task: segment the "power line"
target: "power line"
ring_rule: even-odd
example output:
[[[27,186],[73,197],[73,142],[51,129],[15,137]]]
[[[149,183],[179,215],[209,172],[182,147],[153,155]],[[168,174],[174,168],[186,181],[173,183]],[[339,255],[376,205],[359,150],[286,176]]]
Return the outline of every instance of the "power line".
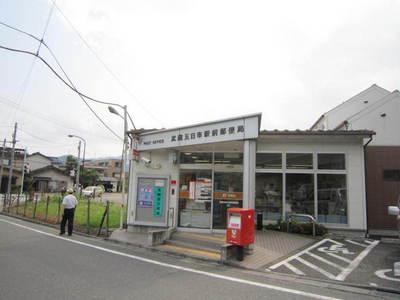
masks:
[[[69,130],[75,131],[79,130],[78,129],[66,126],[59,123],[36,111],[34,114],[32,109],[28,111],[21,108],[19,108],[19,110],[34,117],[54,124],[58,126]],[[14,108],[17,104],[13,101],[1,95],[0,96],[0,103],[2,103],[9,106],[14,106]],[[108,136],[101,136],[104,138],[108,139],[112,139]],[[84,131],[88,133],[90,132],[85,130],[79,129],[80,131]],[[8,102],[3,101],[2,99],[6,100]],[[11,128],[13,126],[7,125]],[[113,137],[112,140],[114,140]],[[6,125],[8,124],[3,124]]]
[[[79,95],[80,95],[85,98],[99,103],[111,105],[119,105],[119,104],[108,102],[97,100],[84,94],[80,92],[68,83],[53,69],[49,63],[38,54],[29,51],[16,49],[3,46],[0,45],[0,48],[6,50],[21,53],[28,54],[34,56],[35,56],[41,60],[54,74],[58,78],[68,87]],[[120,136],[113,131],[93,110],[92,111],[108,130],[114,134],[118,139],[123,140]]]
[[[54,53],[51,49],[45,42],[43,39],[44,38],[40,39],[39,38],[25,31],[24,31],[0,21],[0,24],[9,28],[16,31],[26,35],[40,42],[40,45],[45,45],[51,55],[71,85],[72,86],[77,90],[72,81],[68,76]],[[108,127],[100,118],[94,111],[90,106],[82,97],[79,93],[78,94],[92,112],[103,124],[104,126]],[[98,101],[99,100],[90,99],[90,100],[104,104],[114,105],[118,105],[122,108],[123,106],[116,103],[110,103]],[[127,114],[133,127],[136,129],[135,125],[129,112],[127,110]],[[56,4],[53,1],[54,5]],[[39,53],[37,53],[38,57]]]
[[[109,73],[120,85],[135,102],[154,120],[159,123],[162,127],[164,127],[161,121],[154,116],[145,106],[141,104],[137,98],[123,82],[115,74],[104,62],[100,57],[92,48],[89,44],[75,27],[69,19],[58,6],[55,2],[56,1],[51,0],[54,4],[55,7],[71,27],[86,46]]]
[[[13,116],[14,120],[18,111],[21,104],[24,99],[27,88],[34,68],[37,58],[35,57],[32,62],[29,69],[24,81],[22,87],[20,94],[20,97],[16,108],[14,112],[14,118]],[[39,55],[41,46],[49,25],[50,20],[54,9],[55,3],[54,1],[53,4],[51,8],[46,22],[44,28],[41,40],[36,39],[39,41],[39,45],[37,50],[37,54]],[[21,29],[17,31],[21,32]]]

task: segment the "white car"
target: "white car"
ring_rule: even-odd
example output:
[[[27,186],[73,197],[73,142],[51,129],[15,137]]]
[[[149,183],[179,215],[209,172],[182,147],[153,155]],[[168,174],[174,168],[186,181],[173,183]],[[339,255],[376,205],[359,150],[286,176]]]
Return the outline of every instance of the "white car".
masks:
[[[93,197],[94,195],[97,196],[101,196],[103,192],[104,192],[102,187],[100,186],[89,186],[82,190],[82,195],[84,196]]]

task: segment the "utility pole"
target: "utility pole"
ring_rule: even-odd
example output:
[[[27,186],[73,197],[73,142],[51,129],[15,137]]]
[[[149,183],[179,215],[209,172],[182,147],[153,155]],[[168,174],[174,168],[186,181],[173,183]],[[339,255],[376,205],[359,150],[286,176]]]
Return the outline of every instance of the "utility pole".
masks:
[[[3,175],[4,163],[4,157],[6,149],[5,150],[6,143],[6,139],[4,139],[3,144],[1,156],[1,161],[0,178],[0,192],[1,194],[2,179]]]
[[[80,193],[79,179],[80,171],[80,153],[81,145],[81,141],[79,141],[78,148],[78,153],[77,166],[77,170],[76,181],[77,191],[75,192]]]
[[[24,180],[25,171],[25,167],[27,152],[27,148],[26,149],[25,147],[24,158],[21,171],[22,171],[22,175],[21,186],[20,192],[21,196],[23,194]]]
[[[11,201],[11,189],[12,175],[14,166],[15,148],[16,141],[17,127],[17,123],[16,121],[14,128],[14,132],[12,138],[13,138],[12,143],[12,147],[10,163],[9,168],[9,175],[8,179],[7,194],[8,200]]]

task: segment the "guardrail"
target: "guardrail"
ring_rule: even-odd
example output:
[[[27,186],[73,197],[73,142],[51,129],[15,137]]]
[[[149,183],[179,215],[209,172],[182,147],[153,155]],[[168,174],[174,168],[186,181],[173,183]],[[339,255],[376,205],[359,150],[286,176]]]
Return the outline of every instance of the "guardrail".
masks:
[[[317,222],[315,218],[311,215],[305,214],[289,214],[286,216],[287,224],[287,232],[289,232],[289,229],[290,223],[294,216],[295,217],[300,217],[307,218],[312,222],[313,226],[313,235],[315,238],[316,234],[316,228]]]

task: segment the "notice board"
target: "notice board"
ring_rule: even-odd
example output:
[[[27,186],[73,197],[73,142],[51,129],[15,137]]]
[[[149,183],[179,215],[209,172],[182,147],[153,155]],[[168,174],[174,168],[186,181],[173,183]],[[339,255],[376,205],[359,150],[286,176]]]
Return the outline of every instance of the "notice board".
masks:
[[[167,226],[167,209],[168,205],[167,201],[168,189],[168,177],[163,177],[137,176],[137,191],[135,215],[134,223],[141,225]]]

